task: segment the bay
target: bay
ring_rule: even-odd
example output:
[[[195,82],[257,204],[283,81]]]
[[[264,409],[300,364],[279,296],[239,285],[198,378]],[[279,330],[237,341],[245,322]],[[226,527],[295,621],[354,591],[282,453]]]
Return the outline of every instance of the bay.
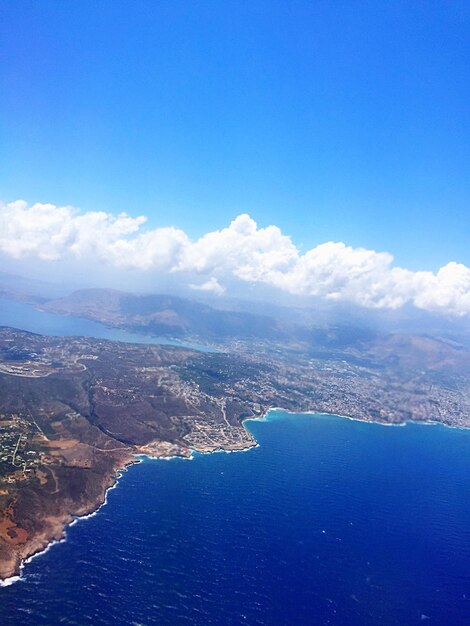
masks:
[[[105,325],[95,321],[73,316],[64,316],[40,310],[29,304],[8,299],[0,298],[0,326],[8,326],[34,333],[52,336],[83,336],[132,343],[171,345],[197,350],[203,352],[211,352],[215,351],[213,347],[193,342],[187,342],[174,338],[136,333]]]

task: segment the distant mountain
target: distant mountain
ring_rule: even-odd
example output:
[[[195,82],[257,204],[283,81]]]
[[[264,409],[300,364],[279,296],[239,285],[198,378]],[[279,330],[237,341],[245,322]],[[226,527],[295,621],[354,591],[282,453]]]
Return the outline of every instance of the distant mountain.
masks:
[[[5,272],[0,272],[0,297],[12,299],[34,304],[38,304],[46,302],[52,298],[56,298],[65,294],[66,290],[63,286],[53,283],[31,279],[18,275]]]
[[[64,295],[70,290],[62,285],[32,278],[28,278],[15,274],[10,274],[7,272],[0,272],[0,296],[26,302],[36,303],[45,302],[53,298],[57,298]]]
[[[315,326],[307,321],[303,324],[264,315],[242,311],[215,309],[207,304],[171,295],[161,295],[134,294],[108,289],[84,289],[41,305],[42,309],[59,314],[83,317],[109,325],[147,334],[191,338],[210,343],[240,342],[248,351],[252,348],[267,351],[289,351],[305,358],[343,360],[355,365],[376,368],[391,367],[402,371],[421,370],[451,373],[470,372],[470,352],[461,344],[449,339],[422,333],[382,332],[364,325],[342,324]]]
[[[288,323],[266,316],[244,312],[219,310],[202,303],[170,295],[156,295],[134,294],[107,289],[85,289],[74,292],[68,296],[51,301],[40,307],[45,310],[59,314],[83,317],[111,325],[124,327],[131,330],[149,333],[156,335],[187,336],[196,336],[209,341],[232,339],[259,339],[279,341],[289,336]]]

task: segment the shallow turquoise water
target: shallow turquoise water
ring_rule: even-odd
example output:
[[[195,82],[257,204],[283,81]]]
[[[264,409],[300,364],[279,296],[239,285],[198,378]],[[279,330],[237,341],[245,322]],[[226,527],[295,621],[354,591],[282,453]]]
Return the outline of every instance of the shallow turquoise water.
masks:
[[[411,424],[401,427],[387,427],[330,416],[295,416],[277,411],[267,420],[247,423],[261,445],[245,453],[198,455],[192,460],[150,461],[131,467],[108,496],[108,504],[93,517],[69,528],[67,542],[55,546],[25,567],[24,580],[0,591],[0,623],[15,626],[65,624],[278,625],[329,624],[350,626],[423,624],[453,626],[470,624],[470,432],[442,427]]]

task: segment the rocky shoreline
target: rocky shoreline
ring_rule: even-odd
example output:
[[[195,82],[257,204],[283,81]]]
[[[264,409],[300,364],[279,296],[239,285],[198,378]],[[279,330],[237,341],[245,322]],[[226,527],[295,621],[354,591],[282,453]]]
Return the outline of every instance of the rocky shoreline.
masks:
[[[252,443],[242,446],[236,441],[232,444],[206,446],[196,450],[174,445],[167,442],[157,441],[140,447],[126,457],[123,463],[113,467],[112,474],[103,477],[103,488],[99,497],[80,508],[69,510],[49,519],[45,530],[35,535],[17,550],[12,550],[10,559],[1,558],[0,567],[0,586],[7,586],[20,580],[25,566],[30,560],[46,552],[51,546],[66,540],[66,529],[77,521],[94,515],[107,502],[107,493],[117,485],[122,473],[130,466],[140,462],[139,457],[143,456],[156,459],[183,458],[191,458],[192,452],[207,454],[218,452],[240,452],[248,450],[258,445],[252,437]]]

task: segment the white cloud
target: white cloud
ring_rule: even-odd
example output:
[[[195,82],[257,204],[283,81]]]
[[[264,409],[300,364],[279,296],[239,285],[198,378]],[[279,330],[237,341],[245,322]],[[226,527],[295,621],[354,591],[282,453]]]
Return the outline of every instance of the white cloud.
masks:
[[[317,296],[332,300],[350,302],[371,308],[397,308],[410,303],[421,309],[461,315],[470,314],[470,268],[451,261],[436,272],[407,270],[393,265],[393,258],[389,253],[351,247],[339,242],[326,242],[302,254],[289,237],[276,226],[260,228],[248,214],[239,215],[227,228],[209,233],[192,242],[184,231],[171,227],[144,230],[145,217],[131,217],[124,213],[116,215],[102,212],[81,212],[73,208],[39,203],[29,206],[23,200],[11,203],[0,205],[0,252],[16,259],[28,257],[51,261],[62,259],[99,262],[112,267],[164,274],[179,274],[193,276],[190,288],[220,294],[224,291],[221,282],[236,279],[254,284],[263,283],[293,294]]]
[[[210,279],[199,285],[191,283],[189,287],[194,290],[203,291],[212,293],[216,295],[222,295],[225,293],[225,289],[213,275]]]
[[[279,228],[275,226],[269,226],[265,228],[258,228],[256,222],[246,214],[242,214],[232,221],[228,228],[208,233],[195,242],[186,247],[175,270],[184,271],[195,271],[202,274],[223,273],[229,273],[241,279],[255,282],[260,281],[270,282],[269,278],[274,271],[286,272],[296,263],[299,253],[290,238],[282,234]]]

